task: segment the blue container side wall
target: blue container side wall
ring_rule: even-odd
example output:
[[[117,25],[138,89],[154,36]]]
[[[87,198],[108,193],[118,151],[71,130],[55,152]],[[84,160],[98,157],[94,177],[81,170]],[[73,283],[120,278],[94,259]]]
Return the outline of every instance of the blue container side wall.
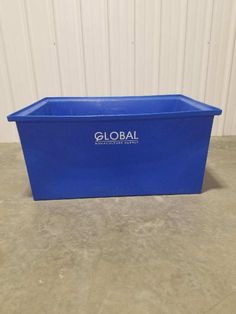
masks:
[[[204,116],[202,117],[190,117],[175,119],[149,119],[109,121],[71,122],[17,122],[18,128],[34,198],[39,199],[52,199],[86,197],[133,195],[197,193],[201,191],[213,118],[213,116]],[[96,145],[94,137],[95,132],[110,132],[123,130],[124,132],[135,131],[138,137],[138,143]]]

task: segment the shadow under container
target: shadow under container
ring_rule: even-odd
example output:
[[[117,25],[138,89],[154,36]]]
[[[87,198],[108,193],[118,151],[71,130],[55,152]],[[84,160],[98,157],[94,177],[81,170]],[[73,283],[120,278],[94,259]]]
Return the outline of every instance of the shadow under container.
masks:
[[[20,138],[29,177],[33,196],[35,200],[136,195],[174,194],[201,193],[210,137],[214,115],[220,115],[222,110],[204,104],[182,95],[165,95],[163,96],[121,97],[59,97],[45,98],[31,105],[8,116],[8,120],[16,122]]]

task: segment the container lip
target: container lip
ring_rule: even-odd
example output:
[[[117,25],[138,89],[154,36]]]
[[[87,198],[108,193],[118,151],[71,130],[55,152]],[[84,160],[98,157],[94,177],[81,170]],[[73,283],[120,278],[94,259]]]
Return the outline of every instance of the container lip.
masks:
[[[216,107],[202,103],[184,95],[180,94],[173,94],[169,95],[159,95],[137,96],[120,96],[98,97],[47,97],[40,100],[30,105],[7,116],[8,121],[53,121],[74,121],[81,120],[79,121],[102,120],[120,120],[143,119],[175,118],[180,117],[186,117],[209,116],[220,115],[222,112],[222,110]],[[97,115],[59,115],[61,116],[53,115],[31,115],[32,112],[38,109],[43,106],[48,102],[53,101],[58,101],[69,100],[74,101],[79,100],[98,101],[106,99],[113,101],[120,99],[128,100],[132,100],[136,98],[142,100],[155,99],[159,99],[163,98],[163,100],[172,99],[181,100],[186,103],[199,110],[180,111],[151,113],[147,113],[117,114],[105,115],[101,114]]]

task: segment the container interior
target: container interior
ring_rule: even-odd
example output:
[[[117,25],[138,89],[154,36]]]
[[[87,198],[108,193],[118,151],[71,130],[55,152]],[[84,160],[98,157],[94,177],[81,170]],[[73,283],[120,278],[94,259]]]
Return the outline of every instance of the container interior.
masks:
[[[182,116],[215,115],[221,114],[221,110],[215,107],[209,106],[182,95],[162,95],[160,96],[142,96],[108,97],[53,97],[45,98],[8,116],[8,121],[19,121],[42,120],[69,119],[74,120],[87,118],[94,119],[115,119],[120,118],[129,119],[133,117],[169,117]]]
[[[180,112],[199,111],[200,109],[195,106],[189,104],[179,99],[147,99],[141,99],[115,100],[68,100],[61,100],[51,100],[47,101],[44,105],[37,109],[32,111],[30,115],[51,116],[70,116],[113,115],[127,115],[168,113]]]

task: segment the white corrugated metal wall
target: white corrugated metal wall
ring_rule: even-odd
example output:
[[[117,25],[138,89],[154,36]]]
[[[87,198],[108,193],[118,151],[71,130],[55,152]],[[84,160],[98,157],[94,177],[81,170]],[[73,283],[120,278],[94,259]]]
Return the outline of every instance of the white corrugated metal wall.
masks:
[[[45,96],[60,95],[64,96],[85,95],[130,95],[183,93],[199,100],[222,107],[224,115],[216,119],[213,131],[215,135],[236,134],[236,51],[235,47],[236,21],[236,0],[230,0],[30,0],[0,0],[0,142],[17,141],[15,126],[6,122],[5,116],[17,109]]]

